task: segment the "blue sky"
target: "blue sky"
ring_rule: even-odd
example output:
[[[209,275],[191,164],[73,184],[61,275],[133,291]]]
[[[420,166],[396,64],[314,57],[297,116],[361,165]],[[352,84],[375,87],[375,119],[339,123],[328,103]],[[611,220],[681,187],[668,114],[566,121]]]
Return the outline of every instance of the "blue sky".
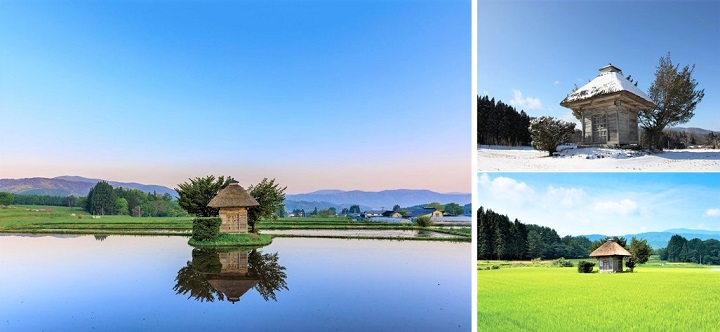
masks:
[[[478,173],[477,195],[474,201],[475,207],[483,206],[528,224],[536,224],[554,228],[561,235],[586,235],[590,234],[621,235],[680,228],[720,230],[720,173]]]
[[[0,178],[75,175],[176,186],[190,178],[212,174],[233,176],[246,186],[265,177],[276,178],[293,193],[322,189],[428,189],[444,192],[469,192],[471,173],[471,14],[471,1],[357,1],[108,1],[1,1],[0,6],[0,158]]]
[[[478,94],[491,96],[524,110],[531,116],[547,115],[573,121],[570,110],[558,105],[573,89],[575,84],[582,86],[599,74],[598,69],[610,63],[620,68],[626,76],[631,75],[642,91],[646,93],[654,79],[655,70],[660,58],[670,52],[673,63],[683,66],[695,64],[694,78],[699,82],[699,88],[705,89],[705,97],[695,111],[695,116],[687,123],[679,126],[701,128],[720,131],[720,15],[720,1],[498,1],[478,0]]]

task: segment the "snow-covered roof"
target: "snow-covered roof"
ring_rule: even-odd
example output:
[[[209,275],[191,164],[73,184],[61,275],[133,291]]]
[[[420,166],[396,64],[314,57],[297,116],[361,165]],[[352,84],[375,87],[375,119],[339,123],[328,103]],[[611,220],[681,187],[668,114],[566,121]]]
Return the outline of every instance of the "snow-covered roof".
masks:
[[[560,103],[565,107],[565,104],[588,99],[596,96],[624,91],[631,93],[653,104],[654,103],[648,96],[632,83],[624,77],[620,69],[610,64],[600,69],[600,74],[590,82],[571,93]]]

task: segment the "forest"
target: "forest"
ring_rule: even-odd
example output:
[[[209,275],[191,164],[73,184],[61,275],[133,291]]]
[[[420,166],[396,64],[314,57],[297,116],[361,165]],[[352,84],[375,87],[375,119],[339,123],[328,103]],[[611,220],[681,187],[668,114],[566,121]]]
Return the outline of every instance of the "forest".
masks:
[[[488,96],[478,97],[477,98],[477,144],[482,145],[528,146],[532,143],[529,128],[531,118],[522,109],[519,113],[515,108],[500,101],[496,102],[494,98],[490,99]]]
[[[524,224],[516,219],[512,221],[505,215],[498,214],[491,210],[479,207],[477,217],[477,258],[485,260],[521,260],[537,258],[547,259],[566,258],[582,258],[587,257],[592,243],[586,236],[566,236],[561,238],[553,228],[531,224]]]
[[[113,188],[109,183],[103,181],[98,183],[90,192],[87,197],[77,197],[73,195],[65,196],[35,195],[28,195],[5,193],[0,193],[1,200],[6,202],[0,202],[0,205],[33,205],[79,207],[85,209],[88,213],[100,215],[129,215],[135,217],[172,217],[189,215],[178,204],[177,200],[168,194],[146,193],[136,189]]]
[[[701,240],[697,238],[689,240],[680,235],[673,235],[669,241],[667,247],[657,250],[661,260],[666,260],[670,262],[688,262],[715,265],[720,264],[720,241],[715,239]]]

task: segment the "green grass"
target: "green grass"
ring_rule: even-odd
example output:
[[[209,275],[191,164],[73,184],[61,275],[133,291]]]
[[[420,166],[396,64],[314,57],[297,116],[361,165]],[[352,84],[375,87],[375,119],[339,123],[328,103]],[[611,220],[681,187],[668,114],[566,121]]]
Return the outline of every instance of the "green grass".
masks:
[[[478,270],[478,313],[478,331],[564,331],[617,329],[635,331],[708,331],[717,330],[717,323],[720,319],[720,311],[715,307],[720,301],[720,272],[717,267],[695,267],[691,265],[652,266],[652,261],[649,266],[637,266],[634,273],[601,274],[597,273],[585,274],[578,273],[576,268],[501,267],[497,270]]]
[[[65,234],[137,234],[190,235],[192,228],[192,217],[144,217],[136,218],[128,216],[103,216],[95,220],[88,213],[79,208],[36,206],[13,206],[0,209],[0,232],[11,233],[42,233]]]
[[[244,234],[236,234],[220,233],[215,241],[195,241],[191,237],[187,244],[198,247],[243,246],[264,246],[268,245],[272,242],[273,236],[265,234],[256,234],[252,233]]]
[[[178,235],[187,236],[192,234],[192,217],[158,217],[138,218],[127,216],[103,216],[95,220],[87,212],[79,208],[40,206],[12,206],[0,208],[0,233],[61,234],[84,234],[105,235],[120,234],[143,235]],[[355,229],[376,230],[414,230],[422,228],[412,224],[406,224],[375,222],[360,222],[349,220],[345,218],[283,218],[276,220],[263,220],[257,226],[257,230],[277,230],[300,229],[331,230],[351,230]],[[459,229],[452,229],[445,227],[434,227],[430,230],[456,235],[458,238],[438,238],[431,241],[458,241],[471,242],[471,236],[470,227]],[[335,236],[333,238],[363,238],[384,239],[389,238],[381,236],[375,237]],[[406,238],[402,240],[429,240],[424,238]]]

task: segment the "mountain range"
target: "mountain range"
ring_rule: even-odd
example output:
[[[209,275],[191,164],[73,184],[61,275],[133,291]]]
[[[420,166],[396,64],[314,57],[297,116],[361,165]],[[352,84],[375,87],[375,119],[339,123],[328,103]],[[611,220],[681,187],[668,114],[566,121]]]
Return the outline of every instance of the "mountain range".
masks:
[[[322,190],[309,193],[286,195],[286,210],[301,209],[310,211],[317,207],[320,210],[335,207],[337,211],[355,204],[359,205],[362,211],[373,209],[392,209],[396,204],[402,207],[407,207],[435,202],[445,204],[453,202],[462,205],[471,203],[471,193],[439,193],[428,190],[418,190],[398,189],[375,192],[361,191]],[[96,183],[104,180],[73,176],[62,176],[53,178],[0,179],[0,192],[8,192],[17,194],[63,196],[73,195],[78,196],[86,196]],[[136,189],[146,192],[167,193],[177,198],[177,192],[170,188],[158,185],[149,185],[132,182],[106,181],[114,187],[122,187],[126,189]]]
[[[0,179],[0,191],[18,194],[31,195],[70,196],[87,196],[88,192],[99,182],[103,179],[95,179],[76,176],[61,176],[53,178],[41,178],[41,177],[17,179]],[[127,189],[137,189],[146,192],[155,192],[161,194],[167,193],[174,197],[178,196],[176,191],[165,186],[155,185],[149,185],[131,182],[106,181],[115,188],[120,187]]]
[[[654,249],[666,247],[671,237],[676,234],[682,236],[688,240],[695,238],[699,238],[700,240],[715,239],[720,240],[720,231],[699,230],[682,228],[678,228],[674,229],[670,229],[660,232],[648,232],[633,234],[621,235],[629,241],[633,237],[647,240],[648,244]],[[592,241],[596,241],[607,237],[606,235],[594,234],[589,235],[583,235]]]
[[[684,132],[695,135],[699,137],[703,137],[710,133],[712,133],[719,134],[720,132],[699,128],[693,127],[674,127],[670,128],[666,128],[667,131],[682,132]]]
[[[286,206],[288,201],[323,202],[349,206],[353,204],[357,204],[361,206],[361,210],[365,210],[363,206],[374,209],[386,209],[391,210],[395,204],[403,207],[407,207],[434,202],[443,204],[452,203],[463,205],[471,202],[471,194],[467,193],[439,193],[428,190],[395,189],[397,190],[385,190],[376,192],[372,192],[355,190],[351,191],[331,190],[322,190],[309,193],[299,194],[290,194],[286,195]]]

